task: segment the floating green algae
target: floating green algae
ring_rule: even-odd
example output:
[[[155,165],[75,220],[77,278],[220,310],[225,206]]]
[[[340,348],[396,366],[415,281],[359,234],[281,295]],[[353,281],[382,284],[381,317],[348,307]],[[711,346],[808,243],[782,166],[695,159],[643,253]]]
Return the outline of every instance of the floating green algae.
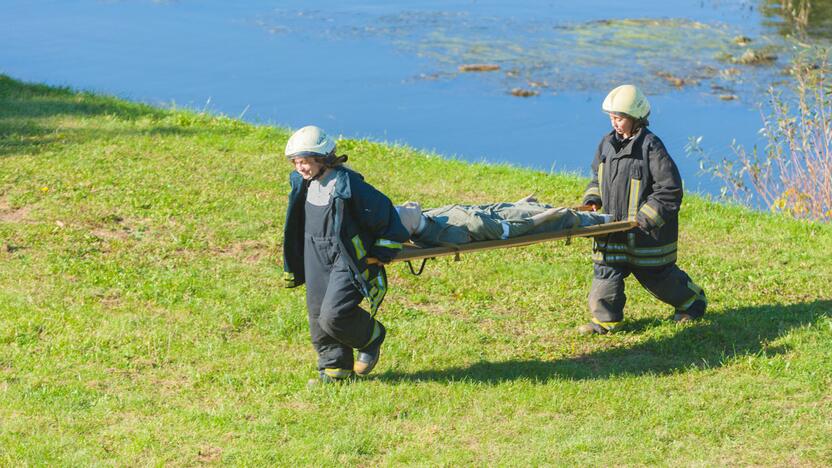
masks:
[[[507,86],[516,86],[519,82],[544,83],[553,91],[605,89],[622,82],[636,81],[650,93],[663,92],[670,88],[697,85],[706,80],[735,81],[736,74],[719,72],[732,63],[748,63],[743,61],[726,62],[719,57],[747,57],[746,49],[736,42],[737,33],[724,25],[714,25],[682,19],[625,19],[596,21],[534,29],[532,33],[501,37],[453,33],[437,28],[414,41],[408,38],[397,40],[399,48],[415,50],[420,56],[430,58],[445,67],[467,62],[494,63],[509,71],[506,75]]]
[[[700,22],[682,18],[637,18],[600,20],[577,23],[557,23],[550,21],[479,16],[465,12],[403,12],[391,15],[329,15],[318,11],[292,15],[293,24],[300,18],[314,23],[318,28],[308,28],[296,23],[296,32],[313,31],[323,37],[336,40],[370,38],[385,40],[404,53],[413,54],[425,59],[434,69],[417,77],[428,79],[461,79],[461,67],[466,64],[490,64],[499,67],[500,71],[476,78],[490,81],[512,94],[512,90],[533,88],[540,93],[605,90],[623,82],[635,82],[652,94],[709,83],[733,91],[738,86],[748,86],[756,80],[763,84],[770,82],[763,69],[776,64],[778,44],[766,38],[750,38],[726,24]],[[289,27],[283,22],[281,31]]]

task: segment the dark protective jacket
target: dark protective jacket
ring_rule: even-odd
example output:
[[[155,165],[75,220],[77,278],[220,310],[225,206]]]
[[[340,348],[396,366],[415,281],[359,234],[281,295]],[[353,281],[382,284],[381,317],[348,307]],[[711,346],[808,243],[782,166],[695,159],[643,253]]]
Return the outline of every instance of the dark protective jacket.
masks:
[[[682,183],[677,167],[660,139],[646,128],[642,128],[630,140],[623,140],[613,131],[603,137],[598,147],[592,166],[593,177],[584,194],[584,203],[594,203],[602,207],[603,212],[613,215],[614,221],[630,220],[638,222],[639,228],[595,238],[593,245],[593,261],[599,264],[614,265],[630,265],[636,267],[661,267],[676,262],[678,231],[678,215],[683,195]]]
[[[338,240],[339,254],[349,267],[355,286],[370,303],[374,315],[387,292],[386,272],[381,264],[367,265],[367,257],[374,257],[386,263],[396,256],[409,236],[389,198],[364,181],[359,173],[344,167],[336,167],[336,181],[332,199],[335,219],[333,229],[339,233]],[[290,176],[291,191],[289,197],[284,233],[284,279],[287,287],[296,287],[305,283],[304,268],[304,208],[309,181],[305,181],[299,173],[293,171]]]

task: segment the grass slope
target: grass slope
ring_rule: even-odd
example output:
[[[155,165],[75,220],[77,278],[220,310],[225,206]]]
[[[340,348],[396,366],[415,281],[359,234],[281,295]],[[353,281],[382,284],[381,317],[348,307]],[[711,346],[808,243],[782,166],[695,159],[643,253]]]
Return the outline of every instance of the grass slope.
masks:
[[[23,83],[0,75],[0,465],[193,464],[287,465],[466,464],[511,465],[542,464],[827,465],[832,459],[832,292],[832,228],[687,197],[681,215],[680,263],[707,292],[712,304],[706,320],[684,326],[669,322],[672,311],[628,279],[627,324],[619,334],[581,339],[570,331],[587,319],[586,298],[591,279],[588,239],[468,255],[459,262],[437,258],[418,279],[401,264],[389,268],[392,287],[380,316],[391,332],[375,375],[352,385],[306,390],[306,380],[314,375],[315,356],[308,341],[303,289],[280,289],[281,237],[290,167],[280,155],[289,132],[191,112],[161,110],[108,97]],[[536,190],[540,199],[567,207],[578,202],[586,180],[503,166],[463,163],[397,146],[349,140],[340,142],[352,165],[395,201],[418,200],[428,207],[447,203],[514,200]]]

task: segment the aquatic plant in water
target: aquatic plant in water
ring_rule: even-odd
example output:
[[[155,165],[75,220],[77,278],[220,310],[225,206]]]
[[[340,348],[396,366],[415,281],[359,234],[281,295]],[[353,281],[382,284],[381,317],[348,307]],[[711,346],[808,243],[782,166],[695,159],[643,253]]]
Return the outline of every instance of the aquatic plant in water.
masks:
[[[827,49],[807,48],[804,53],[797,56],[791,69],[793,81],[786,91],[769,88],[770,109],[765,117],[761,131],[768,143],[763,149],[754,146],[751,150],[735,145],[733,157],[724,157],[718,161],[711,158],[700,146],[701,137],[692,139],[686,150],[700,158],[702,169],[723,182],[723,195],[739,201],[756,205],[762,204],[774,211],[786,213],[794,217],[827,221],[832,220],[832,103],[827,75],[830,70]]]
[[[649,93],[665,92],[670,88],[700,84],[704,79],[728,83],[736,81],[732,76],[723,76],[718,72],[725,66],[717,59],[722,55],[741,55],[744,49],[732,40],[737,35],[725,25],[712,25],[684,19],[625,19],[584,22],[576,24],[513,28],[516,32],[506,34],[486,28],[478,33],[467,33],[458,29],[436,29],[413,41],[398,41],[400,47],[413,49],[421,56],[430,58],[448,68],[459,63],[476,62],[493,63],[513,72],[505,75],[512,88],[520,82],[546,82],[553,91],[605,89],[638,75],[640,84]]]
[[[261,19],[259,24],[275,33],[315,34],[319,37],[333,40],[370,38],[387,41],[403,52],[423,57],[440,69],[420,75],[431,79],[455,77],[468,72],[467,64],[489,64],[493,73],[480,77],[508,90],[535,88],[534,92],[590,91],[597,92],[638,77],[638,83],[649,94],[666,92],[680,87],[700,85],[707,81],[731,92],[714,94],[736,96],[737,88],[748,90],[764,89],[772,80],[775,70],[768,76],[758,66],[750,76],[740,76],[739,69],[751,64],[772,65],[777,59],[778,43],[759,38],[749,38],[725,24],[700,22],[682,18],[637,18],[565,23],[536,19],[497,18],[456,11],[409,11],[383,15],[285,10],[274,17]]]

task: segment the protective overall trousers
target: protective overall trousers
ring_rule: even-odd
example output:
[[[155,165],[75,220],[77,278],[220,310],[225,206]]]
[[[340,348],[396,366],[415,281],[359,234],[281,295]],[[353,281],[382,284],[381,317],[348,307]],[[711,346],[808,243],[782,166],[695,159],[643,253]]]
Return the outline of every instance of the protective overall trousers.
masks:
[[[354,361],[353,348],[365,347],[371,340],[375,321],[368,312],[358,306],[364,298],[352,281],[350,272],[340,253],[338,233],[334,231],[334,214],[332,198],[329,203],[323,206],[316,205],[307,200],[305,205],[304,265],[306,281],[306,295],[311,341],[318,355],[318,370],[333,378],[344,378],[352,373]]]
[[[594,277],[589,296],[589,304],[593,323],[607,330],[614,328],[623,318],[623,309],[625,304],[624,279],[631,274],[656,298],[674,307],[678,315],[696,319],[703,315],[707,305],[705,294],[677,264],[678,215],[683,199],[682,181],[678,169],[660,139],[643,126],[632,138],[622,139],[614,130],[602,138],[592,165],[593,177],[585,192],[584,203],[593,203],[617,220],[635,221],[639,227],[625,233],[616,233],[594,239],[593,246]]]
[[[612,329],[623,320],[623,311],[626,301],[624,286],[624,279],[632,273],[641,285],[659,300],[674,307],[677,313],[684,313],[696,319],[704,315],[707,303],[704,291],[692,281],[688,274],[673,263],[657,268],[639,268],[626,265],[615,266],[594,264],[594,276],[589,296],[589,307],[593,317],[593,322],[607,329]]]

